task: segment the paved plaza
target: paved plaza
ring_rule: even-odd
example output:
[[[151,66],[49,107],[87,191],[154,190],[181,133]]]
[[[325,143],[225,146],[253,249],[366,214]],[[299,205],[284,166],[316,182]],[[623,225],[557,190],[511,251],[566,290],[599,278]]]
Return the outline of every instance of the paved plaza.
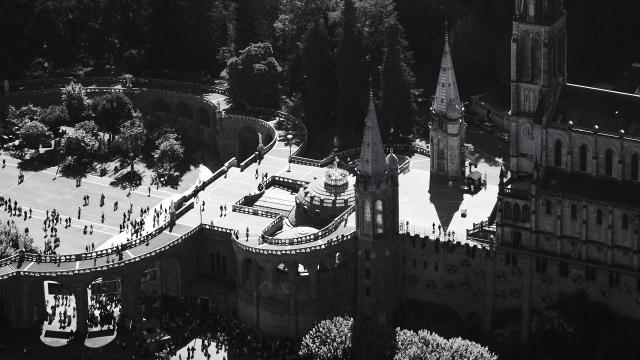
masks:
[[[43,224],[47,211],[57,210],[62,218],[71,217],[71,227],[66,229],[62,222],[57,228],[61,246],[55,251],[60,254],[64,254],[84,252],[86,246],[98,248],[105,242],[119,233],[119,225],[122,221],[122,214],[133,204],[133,219],[137,218],[141,207],[154,207],[164,199],[180,193],[196,182],[198,172],[195,168],[187,173],[178,189],[152,186],[149,197],[149,184],[144,183],[128,196],[128,190],[111,185],[114,179],[90,175],[81,180],[81,187],[76,187],[76,180],[59,176],[54,179],[56,168],[51,168],[35,172],[24,171],[25,181],[18,185],[19,160],[11,157],[7,154],[2,154],[2,158],[6,160],[6,167],[0,170],[0,196],[17,201],[23,210],[32,210],[30,218],[11,216],[5,211],[0,211],[0,221],[14,220],[19,229],[28,229],[34,240],[34,245],[43,250],[46,239],[51,239],[50,233],[44,238]],[[89,195],[89,206],[84,206],[83,195]],[[100,206],[99,202],[102,194],[106,195],[104,206]],[[114,204],[117,200],[119,209],[114,212]],[[81,213],[78,220],[78,207]],[[101,218],[104,213],[104,224]],[[88,231],[84,233],[85,225]]]

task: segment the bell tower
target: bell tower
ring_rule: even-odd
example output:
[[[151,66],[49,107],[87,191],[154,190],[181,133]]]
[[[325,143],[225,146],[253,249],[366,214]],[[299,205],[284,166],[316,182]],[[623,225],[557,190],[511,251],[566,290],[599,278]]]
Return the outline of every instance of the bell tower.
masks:
[[[464,109],[460,98],[449,45],[448,31],[445,31],[444,48],[436,90],[431,107],[430,136],[431,162],[431,173],[451,179],[462,178],[465,174],[465,153],[464,148],[466,129],[466,125],[464,121]]]
[[[356,178],[356,203],[357,253],[356,257],[357,267],[357,315],[365,315],[375,319],[379,324],[394,325],[399,299],[396,260],[396,240],[399,224],[398,199],[398,158],[392,153],[385,158],[373,97],[370,92],[369,103]]]
[[[522,173],[532,173],[536,151],[536,125],[544,124],[544,116],[550,106],[554,101],[560,87],[567,80],[566,65],[566,21],[563,0],[515,0],[515,5],[512,29],[511,54],[511,87],[510,91],[511,105],[511,129],[510,160],[511,171]]]

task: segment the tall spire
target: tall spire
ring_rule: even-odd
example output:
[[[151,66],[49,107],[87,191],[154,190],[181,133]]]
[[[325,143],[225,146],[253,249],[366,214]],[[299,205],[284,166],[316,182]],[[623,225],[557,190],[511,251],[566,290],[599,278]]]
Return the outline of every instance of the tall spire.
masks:
[[[384,174],[386,170],[386,160],[382,141],[377,119],[372,90],[370,88],[368,112],[365,122],[365,127],[364,131],[359,164],[359,173],[362,175],[369,175],[367,176]]]
[[[445,31],[444,42],[444,47],[436,91],[432,106],[432,110],[441,115],[447,115],[448,110],[457,109],[461,113],[462,107],[460,99],[450,51],[448,31],[448,22],[444,23],[447,28]],[[449,107],[451,103],[453,107]]]

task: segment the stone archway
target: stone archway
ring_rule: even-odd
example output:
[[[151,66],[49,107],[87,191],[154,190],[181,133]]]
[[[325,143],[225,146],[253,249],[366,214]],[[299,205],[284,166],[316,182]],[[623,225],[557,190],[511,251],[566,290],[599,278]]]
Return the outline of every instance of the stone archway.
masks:
[[[210,119],[209,113],[205,107],[201,106],[197,109],[196,115],[197,121],[199,125],[204,127],[208,129],[210,128],[210,124],[209,117]]]
[[[175,257],[169,256],[160,259],[161,294],[168,297],[180,298],[182,295],[182,280],[181,267],[179,261]]]
[[[248,158],[256,152],[259,141],[259,136],[257,130],[252,127],[247,125],[240,128],[238,135],[238,162],[242,162]]]

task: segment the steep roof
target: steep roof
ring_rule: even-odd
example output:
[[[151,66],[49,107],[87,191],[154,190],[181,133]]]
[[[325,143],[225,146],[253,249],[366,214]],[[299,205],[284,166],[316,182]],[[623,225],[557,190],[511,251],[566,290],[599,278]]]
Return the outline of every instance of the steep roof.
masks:
[[[550,191],[568,196],[586,197],[610,203],[618,203],[636,207],[640,204],[640,185],[634,183],[618,181],[614,179],[601,177],[596,177],[586,174],[562,171],[555,168],[548,167],[545,171],[540,183],[540,189],[543,191]]]
[[[370,92],[368,112],[365,122],[365,126],[362,143],[359,165],[359,173],[362,175],[377,175],[384,174],[386,170],[386,161],[383,144],[381,138],[373,97],[373,96]]]
[[[570,120],[576,126],[592,129],[597,124],[600,131],[616,133],[623,129],[626,135],[640,137],[640,96],[636,95],[601,89],[571,84],[565,84],[562,88],[555,110],[550,119],[550,123],[567,124]]]
[[[447,110],[450,104],[456,107],[461,111],[462,107],[458,90],[457,83],[452,61],[450,47],[449,45],[448,32],[446,32],[445,37],[443,53],[437,87],[432,105],[432,109],[436,114],[447,115]]]

